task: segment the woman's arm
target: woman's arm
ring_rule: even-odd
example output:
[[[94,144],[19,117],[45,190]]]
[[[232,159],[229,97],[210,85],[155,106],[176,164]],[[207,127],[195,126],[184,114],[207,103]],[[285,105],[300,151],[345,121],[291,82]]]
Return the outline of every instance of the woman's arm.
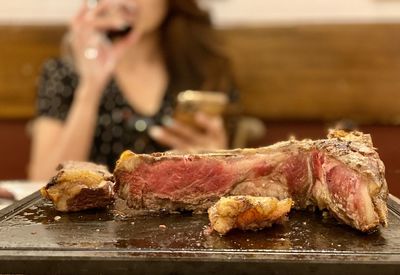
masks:
[[[88,86],[79,86],[76,92],[77,96],[73,102],[67,118],[64,122],[56,119],[45,117],[40,117],[33,123],[31,158],[29,168],[29,178],[32,180],[42,180],[47,179],[53,174],[56,167],[59,163],[68,160],[79,160],[84,161],[88,159],[94,134],[97,116],[99,101],[99,97],[89,97],[93,92],[91,90],[96,88]]]

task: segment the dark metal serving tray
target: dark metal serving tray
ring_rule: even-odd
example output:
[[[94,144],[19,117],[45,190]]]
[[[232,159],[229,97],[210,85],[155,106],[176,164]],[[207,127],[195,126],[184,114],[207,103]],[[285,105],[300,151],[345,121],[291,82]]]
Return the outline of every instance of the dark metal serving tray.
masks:
[[[389,199],[389,226],[369,235],[360,233],[329,218],[325,218],[319,213],[293,211],[285,224],[256,232],[246,232],[234,231],[222,237],[215,233],[206,234],[204,229],[208,224],[207,216],[186,214],[178,215],[144,216],[129,218],[122,218],[109,211],[92,211],[70,214],[62,214],[55,211],[52,206],[43,200],[37,192],[0,212],[0,273],[63,274],[231,274],[336,274],[400,274],[400,207],[398,199],[392,196]]]

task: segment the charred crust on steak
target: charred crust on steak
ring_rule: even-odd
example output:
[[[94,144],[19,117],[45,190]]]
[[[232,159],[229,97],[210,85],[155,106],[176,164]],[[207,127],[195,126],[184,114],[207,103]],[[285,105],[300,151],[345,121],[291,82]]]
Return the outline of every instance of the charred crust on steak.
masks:
[[[75,197],[71,198],[67,201],[68,211],[74,212],[79,211],[90,209],[104,208],[111,204],[114,200],[114,197],[108,186],[105,185],[101,188],[97,188],[93,189],[87,188],[82,188],[81,192],[78,193]]]
[[[57,173],[46,186],[41,189],[42,196],[52,201],[56,209],[62,212],[73,212],[90,209],[106,207],[114,202],[114,176],[109,172],[105,166],[87,162],[71,162],[73,161],[60,164],[57,168]]]

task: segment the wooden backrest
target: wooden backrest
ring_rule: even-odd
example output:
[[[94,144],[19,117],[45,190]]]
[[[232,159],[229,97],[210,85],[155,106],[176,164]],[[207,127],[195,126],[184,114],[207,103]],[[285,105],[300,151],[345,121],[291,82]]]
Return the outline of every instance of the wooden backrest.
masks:
[[[34,108],[37,86],[38,77],[43,61],[52,56],[59,56],[59,51],[61,38],[64,31],[64,27],[14,26],[0,26],[0,118],[4,119],[29,118],[34,115]]]
[[[333,120],[347,118],[362,122],[373,123],[400,123],[400,25],[317,25],[313,26],[232,29],[225,31],[237,74],[239,86],[242,91],[243,103],[246,113],[269,119],[280,120],[284,119],[317,120]]]

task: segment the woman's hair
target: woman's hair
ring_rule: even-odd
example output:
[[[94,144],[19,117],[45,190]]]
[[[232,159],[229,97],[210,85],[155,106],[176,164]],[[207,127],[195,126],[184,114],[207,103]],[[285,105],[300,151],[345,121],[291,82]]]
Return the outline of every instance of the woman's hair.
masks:
[[[212,25],[211,19],[208,13],[200,8],[195,0],[167,0],[169,7],[167,15],[161,27],[161,41],[170,75],[173,91],[177,92],[181,90],[194,89],[220,91],[227,91],[233,88],[233,75],[231,69],[231,65],[221,45],[221,39]]]

